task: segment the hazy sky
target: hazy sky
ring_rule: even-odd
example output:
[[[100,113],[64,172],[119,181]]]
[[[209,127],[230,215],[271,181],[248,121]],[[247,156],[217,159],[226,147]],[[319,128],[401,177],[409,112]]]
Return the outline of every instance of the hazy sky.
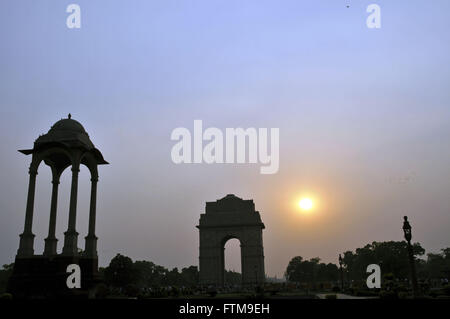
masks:
[[[413,228],[413,241],[419,241],[429,252],[450,246],[450,80],[449,1],[322,0],[318,1],[207,0],[203,1],[11,1],[0,2],[0,264],[13,262],[23,229],[30,157],[17,153],[18,149],[31,148],[35,139],[70,112],[85,128],[110,165],[101,167],[98,194],[97,229],[100,264],[104,265],[118,252],[136,259],[146,259],[171,268],[198,264],[198,231],[195,227],[207,201],[214,201],[232,192],[243,199],[253,199],[265,224],[264,241],[266,274],[281,276],[291,258],[297,255],[310,258],[318,256],[327,262],[337,262],[337,254],[375,241],[402,240],[402,216],[408,214]],[[171,160],[171,131],[178,126],[193,128],[194,119],[202,119],[205,127],[255,127],[280,128],[280,171],[273,175],[260,175],[259,165],[207,164],[174,165]],[[48,229],[51,184],[49,167],[41,166],[38,177],[34,219],[35,253],[42,253]],[[90,185],[87,169],[83,168],[80,175],[78,215],[79,247],[83,248],[87,228]],[[62,249],[63,233],[67,228],[70,170],[62,176],[57,226],[58,250]],[[66,6],[71,3],[80,4],[82,25],[78,30],[66,28]],[[368,29],[366,8],[372,2],[381,6],[382,29]],[[302,214],[294,205],[301,196],[312,196],[317,206],[310,214]],[[239,254],[235,244],[227,252],[227,267],[239,270]]]

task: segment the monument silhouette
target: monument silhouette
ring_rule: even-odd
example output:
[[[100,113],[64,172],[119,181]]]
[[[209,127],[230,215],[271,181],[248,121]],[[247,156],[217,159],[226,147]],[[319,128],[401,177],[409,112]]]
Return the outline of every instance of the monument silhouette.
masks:
[[[241,252],[242,286],[260,285],[264,283],[265,278],[263,244],[262,237],[262,231],[265,227],[261,219],[259,212],[255,210],[255,206],[253,200],[244,200],[232,194],[230,194],[225,197],[214,202],[206,202],[206,214],[201,214],[198,227],[200,239],[199,274],[200,285],[224,286],[225,265],[224,251],[226,242],[231,239],[236,239],[240,240]]]
[[[71,118],[70,113],[67,119],[62,119],[54,124],[47,134],[39,136],[35,141],[32,149],[20,150],[24,155],[32,155],[31,163],[29,169],[29,181],[24,230],[20,237],[20,242],[15,261],[13,272],[8,284],[8,289],[15,297],[24,298],[67,296],[73,295],[74,291],[67,289],[66,280],[69,275],[66,271],[68,265],[73,264],[79,265],[81,269],[81,291],[86,293],[94,287],[99,280],[98,271],[97,238],[95,234],[97,188],[98,176],[98,165],[109,164],[104,159],[100,151],[94,146],[82,125]],[[35,190],[36,179],[39,166],[43,162],[50,167],[52,174],[52,189],[48,237],[45,240],[45,247],[43,255],[34,255],[34,235],[32,231]],[[78,233],[76,229],[78,177],[80,165],[84,165],[89,169],[91,177],[91,187],[88,234],[85,238],[85,250],[80,254],[78,247]],[[72,175],[68,227],[64,235],[64,245],[61,254],[57,253],[57,239],[55,235],[57,212],[58,188],[61,175],[67,167],[71,167]]]

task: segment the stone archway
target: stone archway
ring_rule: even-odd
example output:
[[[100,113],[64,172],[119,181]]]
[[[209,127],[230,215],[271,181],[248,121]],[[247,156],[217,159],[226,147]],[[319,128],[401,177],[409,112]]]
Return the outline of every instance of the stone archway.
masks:
[[[224,271],[225,267],[224,252],[225,244],[229,239],[236,238],[241,242],[241,254],[242,284],[247,286],[250,285],[259,285],[263,284],[265,279],[262,231],[265,227],[261,220],[260,214],[255,209],[253,200],[244,200],[234,195],[230,194],[225,197],[215,202],[206,202],[206,213],[201,215],[199,224],[197,227],[200,232],[200,255],[199,259],[200,267],[200,284],[205,285],[223,286],[224,282]]]

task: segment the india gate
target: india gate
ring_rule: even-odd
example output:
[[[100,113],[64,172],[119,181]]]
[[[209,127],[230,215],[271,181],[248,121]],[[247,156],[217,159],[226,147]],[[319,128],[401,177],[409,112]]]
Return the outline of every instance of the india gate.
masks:
[[[199,273],[201,285],[224,286],[225,263],[224,252],[226,242],[231,239],[237,239],[240,241],[241,253],[242,285],[247,286],[263,284],[265,279],[264,259],[262,235],[262,231],[265,227],[261,219],[259,212],[255,210],[255,206],[253,200],[244,200],[234,195],[230,194],[225,197],[214,202],[207,202],[205,214],[201,214],[198,227],[200,234],[200,240]]]
[[[81,270],[81,290],[87,292],[99,281],[98,269],[97,238],[95,234],[98,169],[98,165],[108,164],[104,159],[100,151],[94,146],[82,125],[71,118],[70,113],[67,119],[62,119],[54,124],[47,133],[38,137],[35,141],[32,149],[20,150],[24,155],[31,155],[31,163],[29,167],[29,179],[24,228],[15,260],[14,270],[9,282],[9,290],[16,296],[25,298],[30,297],[46,297],[66,295],[73,293],[67,288],[66,281],[68,274],[66,270],[69,264],[78,264]],[[52,171],[50,207],[48,233],[43,254],[38,256],[34,252],[34,235],[32,231],[36,180],[39,166],[43,161]],[[85,241],[84,251],[80,252],[78,245],[78,233],[76,229],[77,208],[78,177],[81,164],[89,169],[91,180],[90,206],[88,212],[82,212],[89,220],[88,232]],[[69,167],[72,175],[67,229],[64,234],[62,253],[57,252],[57,239],[55,235],[57,213],[58,189],[61,174]]]

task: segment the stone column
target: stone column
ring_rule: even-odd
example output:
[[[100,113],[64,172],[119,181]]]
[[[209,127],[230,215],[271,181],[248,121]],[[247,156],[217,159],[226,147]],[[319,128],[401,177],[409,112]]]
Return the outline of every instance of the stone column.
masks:
[[[98,177],[94,175],[91,179],[91,195],[90,202],[89,225],[89,229],[88,234],[85,238],[85,255],[93,258],[97,258],[97,238],[95,234],[96,214],[96,207],[97,187]]]
[[[57,208],[58,192],[59,182],[59,178],[54,175],[52,182],[53,187],[52,188],[51,203],[50,212],[49,231],[48,236],[45,240],[45,244],[44,255],[49,256],[57,254],[57,239],[55,236],[56,226]]]
[[[222,249],[220,257],[220,264],[219,275],[220,273],[219,279],[219,283],[218,283],[220,287],[223,287],[225,283],[225,245],[224,246]]]
[[[216,286],[220,284],[221,272],[223,273],[223,264],[221,258],[221,254],[223,254],[223,245],[221,248],[220,242],[215,229],[211,229],[205,228],[198,226],[200,230],[200,245],[199,268],[199,281],[201,285],[214,285]]]
[[[71,192],[70,201],[69,216],[68,229],[64,234],[65,236],[64,241],[64,245],[62,253],[64,255],[74,256],[78,255],[78,249],[77,245],[78,233],[76,230],[76,220],[77,198],[78,179],[79,169],[79,165],[72,165],[72,177]]]
[[[250,239],[245,242],[241,247],[242,251],[242,276],[244,285],[259,285],[263,284],[265,280],[264,257],[262,241],[262,229],[255,228],[247,232],[251,234],[249,237]]]
[[[34,238],[35,236],[32,232],[33,214],[34,206],[35,188],[37,172],[37,169],[30,166],[29,173],[29,183],[27,199],[26,212],[24,230],[20,237],[20,241],[19,248],[17,253],[17,257],[30,257],[34,255]]]

